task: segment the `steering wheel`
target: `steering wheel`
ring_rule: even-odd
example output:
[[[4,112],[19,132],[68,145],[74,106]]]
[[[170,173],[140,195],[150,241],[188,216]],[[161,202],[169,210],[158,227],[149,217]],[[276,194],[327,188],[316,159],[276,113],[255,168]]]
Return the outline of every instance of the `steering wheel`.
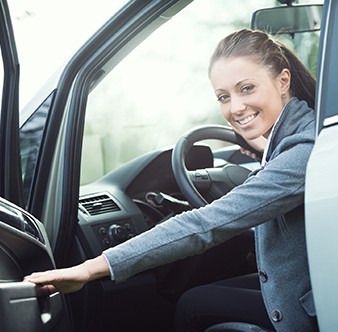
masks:
[[[172,167],[177,182],[182,192],[191,206],[196,208],[204,206],[214,199],[218,198],[224,195],[232,189],[246,180],[250,172],[247,168],[234,164],[227,163],[223,166],[190,171],[186,168],[185,161],[187,153],[194,143],[204,140],[211,139],[222,140],[230,143],[237,144],[251,151],[257,155],[261,155],[261,153],[252,148],[247,142],[230,127],[218,125],[205,125],[193,129],[182,135],[174,147],[172,155]],[[200,191],[204,193],[202,197]]]

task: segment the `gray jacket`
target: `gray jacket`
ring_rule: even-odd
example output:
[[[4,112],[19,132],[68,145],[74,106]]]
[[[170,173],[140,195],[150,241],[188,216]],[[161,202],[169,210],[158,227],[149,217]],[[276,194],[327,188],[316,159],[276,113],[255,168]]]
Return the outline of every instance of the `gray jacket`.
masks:
[[[304,190],[306,166],[314,143],[314,111],[304,102],[293,97],[286,106],[274,128],[264,168],[252,173],[246,181],[221,198],[204,207],[183,213],[120,245],[109,249],[104,252],[116,281],[120,282],[139,272],[200,253],[248,229],[255,227],[257,261],[263,295],[267,310],[276,330],[286,332],[307,332],[316,331],[314,303],[312,297],[306,250],[304,215]]]

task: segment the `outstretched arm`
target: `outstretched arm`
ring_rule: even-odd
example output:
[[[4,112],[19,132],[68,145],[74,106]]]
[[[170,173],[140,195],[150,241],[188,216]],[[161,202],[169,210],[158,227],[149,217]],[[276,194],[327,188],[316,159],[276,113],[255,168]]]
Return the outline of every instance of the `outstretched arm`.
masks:
[[[88,260],[81,264],[72,267],[52,270],[41,272],[36,272],[24,277],[24,281],[31,282],[37,284],[43,285],[43,288],[50,294],[57,292],[67,293],[79,291],[87,282],[106,276],[109,276],[109,268],[106,260],[102,255],[92,259]]]

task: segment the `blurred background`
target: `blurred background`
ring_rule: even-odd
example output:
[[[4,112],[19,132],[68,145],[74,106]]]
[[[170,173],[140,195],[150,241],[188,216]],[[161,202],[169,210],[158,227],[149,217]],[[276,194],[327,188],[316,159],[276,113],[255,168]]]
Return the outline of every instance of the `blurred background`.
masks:
[[[243,0],[239,1],[219,0],[195,0],[177,15],[159,28],[118,64],[90,94],[87,106],[85,132],[82,157],[81,184],[90,183],[129,160],[154,149],[175,144],[181,134],[195,126],[212,123],[226,124],[221,114],[208,78],[208,69],[209,59],[218,42],[229,33],[240,28],[250,27],[252,13],[257,9],[275,6],[278,1],[270,0]],[[20,109],[27,103],[55,71],[73,55],[86,40],[128,0],[98,0],[94,2],[86,0],[11,0],[9,5],[13,18],[13,23],[21,69],[20,94]],[[302,41],[296,41],[300,46],[297,52],[305,64],[315,72],[316,68],[317,49],[311,47],[319,34],[301,34]],[[284,41],[293,49],[294,41],[291,35]],[[212,142],[214,147],[223,147],[224,143]]]

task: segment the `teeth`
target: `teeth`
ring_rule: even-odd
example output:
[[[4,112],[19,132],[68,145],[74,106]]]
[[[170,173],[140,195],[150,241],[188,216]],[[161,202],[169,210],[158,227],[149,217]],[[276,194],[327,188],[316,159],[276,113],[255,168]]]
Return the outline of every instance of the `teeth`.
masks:
[[[255,117],[254,113],[253,115],[251,115],[246,118],[242,120],[237,121],[242,125],[246,124],[251,121],[255,118]]]

